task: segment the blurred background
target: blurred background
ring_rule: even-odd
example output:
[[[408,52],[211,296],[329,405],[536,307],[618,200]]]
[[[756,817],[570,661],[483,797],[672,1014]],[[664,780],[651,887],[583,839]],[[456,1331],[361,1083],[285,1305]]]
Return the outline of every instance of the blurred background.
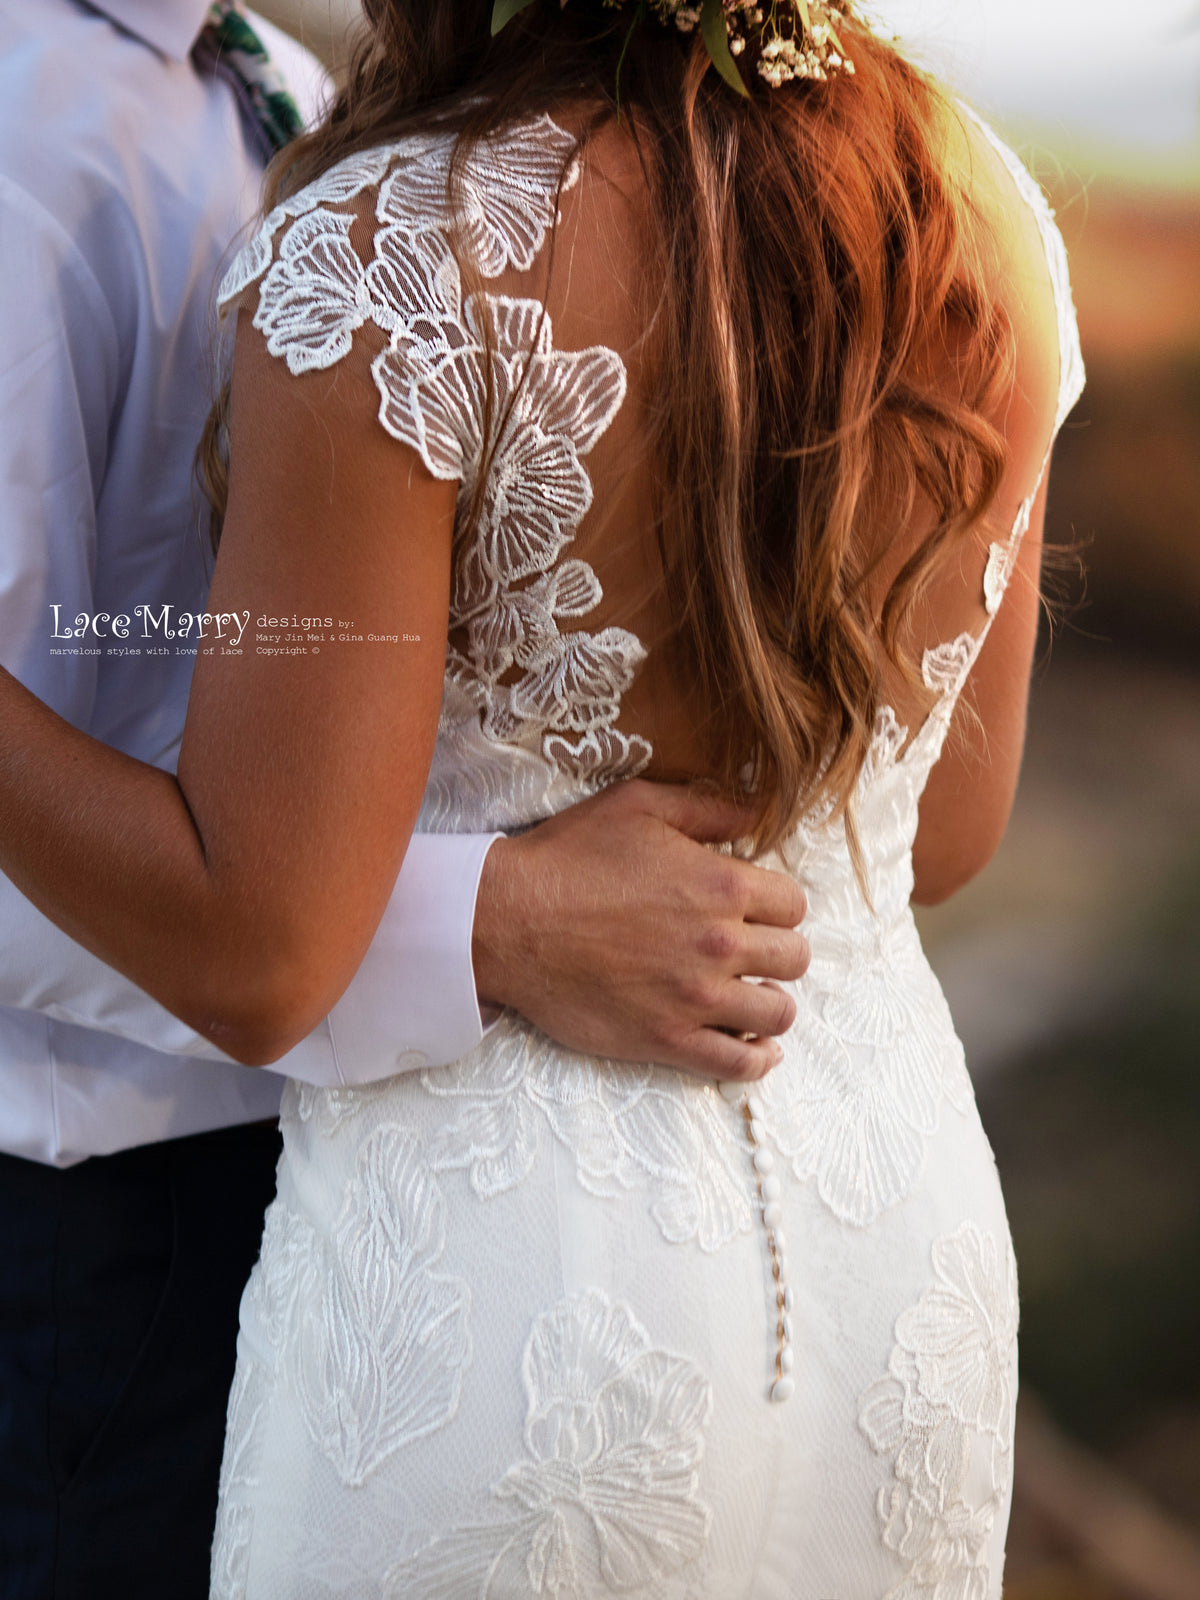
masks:
[[[1022,1285],[1022,1379],[1007,1600],[1200,1600],[1200,0],[875,0],[871,7],[917,56],[947,76],[1015,145],[1049,191],[1067,241],[1089,383],[1056,448],[1047,539],[1081,556],[1048,577],[1058,620],[1042,629],[1023,782],[1007,838],[992,866],[950,904],[921,914],[923,936],[958,1023],[1007,1196]],[[336,68],[355,0],[267,0],[257,8],[295,32]]]
[[[1089,385],[1058,443],[1052,470],[1047,540],[1081,550],[1085,579],[1064,568],[1046,584],[1059,600],[1059,623],[1042,631],[1023,781],[1007,839],[991,867],[952,903],[922,915],[922,933],[958,1023],[1003,1181],[1020,1272],[1022,1385],[1006,1590],[1009,1600],[1200,1600],[1200,3],[1184,0],[1135,7],[1118,0],[881,0],[877,9],[1001,128],[1048,189],[1069,249]]]

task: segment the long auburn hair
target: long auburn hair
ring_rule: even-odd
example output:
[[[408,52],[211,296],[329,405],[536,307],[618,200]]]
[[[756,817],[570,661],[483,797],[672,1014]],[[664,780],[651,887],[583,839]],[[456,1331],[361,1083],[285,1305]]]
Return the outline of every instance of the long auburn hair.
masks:
[[[856,72],[770,90],[741,60],[750,95],[743,101],[712,71],[701,39],[649,24],[631,27],[635,6],[603,7],[595,0],[538,0],[493,39],[490,0],[364,0],[367,25],[325,124],[290,144],[267,171],[265,206],[273,205],[352,153],[434,122],[457,134],[449,198],[471,147],[518,118],[571,101],[587,112],[583,143],[610,118],[621,117],[635,137],[650,195],[646,310],[658,535],[672,617],[710,716],[705,728],[725,790],[757,806],[756,850],[775,847],[807,808],[821,804],[844,819],[857,861],[852,795],[871,744],[886,655],[920,696],[920,667],[904,640],[904,624],[944,556],[987,512],[1005,469],[1005,441],[988,419],[1012,377],[1012,328],[986,284],[987,228],[940,153],[952,107],[940,87],[852,18],[838,26]],[[200,471],[219,528],[226,492],[223,401],[216,404],[201,444]],[[929,528],[880,599],[871,581],[889,545],[922,505]],[[470,542],[487,474],[482,462],[474,500],[456,526],[456,553]],[[468,288],[481,285],[470,260],[462,261]]]

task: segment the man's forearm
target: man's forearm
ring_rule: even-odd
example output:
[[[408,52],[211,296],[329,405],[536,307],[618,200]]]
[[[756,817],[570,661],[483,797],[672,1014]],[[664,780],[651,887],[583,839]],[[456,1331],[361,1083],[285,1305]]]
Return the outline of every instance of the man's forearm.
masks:
[[[322,1086],[368,1083],[418,1065],[440,1065],[458,1058],[479,1041],[482,1031],[471,965],[471,930],[480,871],[493,836],[415,835],[375,938],[357,975],[326,1021],[269,1070]],[[230,1059],[135,985],[64,934],[0,874],[0,1003],[119,1036],[169,1055],[226,1061]]]

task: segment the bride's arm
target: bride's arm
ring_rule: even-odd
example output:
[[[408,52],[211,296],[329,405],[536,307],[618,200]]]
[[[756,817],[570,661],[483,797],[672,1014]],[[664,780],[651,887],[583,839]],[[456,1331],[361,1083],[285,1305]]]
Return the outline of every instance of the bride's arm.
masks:
[[[435,738],[444,664],[454,484],[433,480],[417,457],[378,428],[373,386],[349,365],[296,378],[272,358],[245,319],[239,331],[233,402],[234,461],[229,510],[208,611],[251,612],[240,655],[222,654],[220,643],[198,656],[177,778],[109,749],[64,722],[5,673],[0,688],[0,867],[47,915],[221,1048],[247,1062],[272,1061],[321,1019],[350,980],[386,904],[417,813]],[[399,634],[404,642],[331,645],[295,658],[257,654],[252,620],[265,610],[277,616],[328,614],[359,633]]]
[[[1013,325],[1014,367],[1009,388],[992,420],[1005,437],[1008,459],[1003,479],[985,524],[935,581],[916,614],[917,636],[930,645],[968,635],[983,640],[955,708],[944,750],[931,773],[920,803],[920,821],[913,853],[916,902],[929,905],[948,898],[988,864],[1003,838],[1014,801],[1024,747],[1027,703],[1040,606],[1040,580],[1049,455],[1058,422],[1063,381],[1058,302],[1039,221],[988,137],[973,121],[963,125],[964,154],[977,204],[993,219],[995,291]],[[983,573],[998,544],[1012,551],[1011,568],[985,610]]]
[[[920,823],[913,853],[916,903],[925,905],[942,903],[983,870],[995,854],[1005,834],[1015,798],[1024,750],[1029,686],[1040,610],[1039,585],[1046,490],[1043,480],[1009,583],[1007,594],[991,626],[954,717],[945,750],[930,775],[920,803]]]

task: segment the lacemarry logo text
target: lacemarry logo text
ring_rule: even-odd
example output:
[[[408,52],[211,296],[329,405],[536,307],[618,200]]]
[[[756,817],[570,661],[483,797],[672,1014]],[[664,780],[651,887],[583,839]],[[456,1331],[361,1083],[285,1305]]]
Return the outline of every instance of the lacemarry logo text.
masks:
[[[50,604],[53,622],[51,638],[76,640],[115,638],[125,640],[133,628],[135,637],[147,639],[227,640],[236,647],[250,618],[249,611],[220,613],[179,611],[169,603],[156,608],[143,604],[134,605],[132,613],[78,612],[72,622],[66,624],[61,616],[62,605]],[[140,634],[135,630],[139,622],[141,626]]]

